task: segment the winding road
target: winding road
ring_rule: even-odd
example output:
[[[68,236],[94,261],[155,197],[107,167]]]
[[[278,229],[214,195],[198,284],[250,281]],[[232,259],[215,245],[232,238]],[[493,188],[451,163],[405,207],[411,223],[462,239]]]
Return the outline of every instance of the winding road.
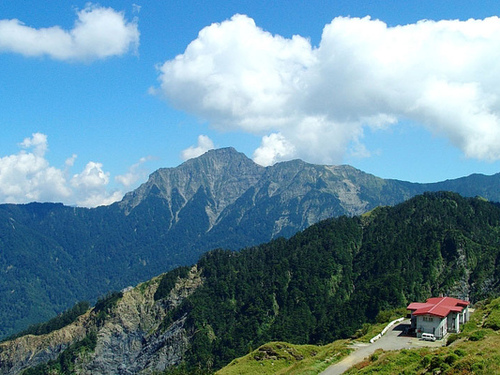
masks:
[[[403,331],[409,326],[409,320],[406,320],[388,330],[385,335],[375,342],[371,344],[357,343],[353,345],[354,351],[341,361],[329,367],[319,375],[338,375],[342,374],[354,365],[362,361],[371,355],[378,349],[382,349],[386,351],[393,350],[408,349],[426,346],[435,347],[443,346],[443,340],[438,340],[435,342],[424,341],[413,337],[403,335]]]

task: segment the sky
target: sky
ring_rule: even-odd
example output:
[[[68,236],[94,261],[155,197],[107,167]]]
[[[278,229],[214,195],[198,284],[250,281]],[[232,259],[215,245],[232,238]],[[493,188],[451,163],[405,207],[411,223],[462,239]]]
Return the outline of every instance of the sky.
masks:
[[[415,182],[434,182],[480,173],[490,175],[500,172],[500,9],[498,1],[300,1],[84,1],[1,0],[0,5],[0,203],[54,202],[89,207],[112,203],[147,180],[149,174],[159,168],[174,167],[213,148],[233,147],[263,166],[298,158],[314,164],[348,164],[376,176]]]

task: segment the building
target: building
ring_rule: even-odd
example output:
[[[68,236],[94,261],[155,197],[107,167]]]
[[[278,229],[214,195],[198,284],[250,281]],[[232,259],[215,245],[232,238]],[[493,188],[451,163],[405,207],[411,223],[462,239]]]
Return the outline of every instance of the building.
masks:
[[[460,326],[469,320],[469,302],[449,297],[436,297],[428,299],[425,303],[414,302],[408,305],[407,309],[411,312],[411,327],[420,339],[422,333],[429,333],[434,334],[436,338],[441,339],[448,333],[460,333]]]

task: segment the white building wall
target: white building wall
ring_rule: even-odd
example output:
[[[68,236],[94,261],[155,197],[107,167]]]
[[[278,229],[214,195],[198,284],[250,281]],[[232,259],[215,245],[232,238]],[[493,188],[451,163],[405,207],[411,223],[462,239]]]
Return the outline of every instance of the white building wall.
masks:
[[[434,334],[438,338],[442,338],[447,332],[447,318],[441,318],[434,316],[429,316],[417,316],[416,325],[417,337],[421,337],[421,333],[427,333]]]

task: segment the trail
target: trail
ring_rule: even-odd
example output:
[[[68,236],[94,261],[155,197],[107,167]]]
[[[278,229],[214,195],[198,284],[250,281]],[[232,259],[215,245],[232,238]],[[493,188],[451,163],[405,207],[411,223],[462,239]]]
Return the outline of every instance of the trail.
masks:
[[[341,361],[329,367],[319,375],[338,375],[342,374],[354,365],[362,361],[371,355],[378,349],[383,349],[384,351],[416,348],[425,346],[438,347],[443,345],[443,340],[438,340],[435,342],[423,341],[414,337],[404,336],[402,334],[405,328],[409,326],[409,320],[406,320],[388,330],[385,335],[375,342],[371,344],[358,343],[353,345],[354,351]]]

